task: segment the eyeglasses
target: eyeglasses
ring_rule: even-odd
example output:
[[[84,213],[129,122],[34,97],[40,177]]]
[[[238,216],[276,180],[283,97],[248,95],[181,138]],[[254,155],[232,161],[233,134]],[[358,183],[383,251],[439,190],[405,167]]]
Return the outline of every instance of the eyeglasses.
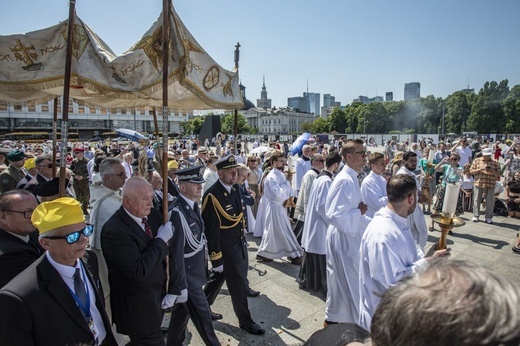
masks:
[[[322,163],[326,161],[323,159],[319,159],[321,160],[314,160],[317,162],[322,162]]]
[[[49,236],[44,238],[51,239],[65,239],[68,244],[73,244],[77,242],[80,238],[82,233],[85,237],[89,237],[93,232],[93,225],[89,224],[82,230],[78,231],[77,231],[64,236]]]
[[[112,175],[117,176],[121,178],[124,176],[126,176],[126,171],[124,171],[118,174],[106,174],[108,175]]]
[[[26,219],[30,219],[33,213],[34,209],[27,211],[22,211],[8,210],[4,210],[2,211],[13,212],[23,214],[24,218]]]
[[[55,166],[51,163],[46,165],[45,164],[43,165],[39,165],[39,167],[53,168]]]
[[[251,159],[253,160],[248,160],[248,162],[257,162],[257,160]]]
[[[354,154],[359,154],[363,157],[366,157],[366,153],[368,152],[364,151],[358,151],[353,153]]]
[[[459,161],[459,158],[456,158],[455,157],[451,158],[453,161]]]

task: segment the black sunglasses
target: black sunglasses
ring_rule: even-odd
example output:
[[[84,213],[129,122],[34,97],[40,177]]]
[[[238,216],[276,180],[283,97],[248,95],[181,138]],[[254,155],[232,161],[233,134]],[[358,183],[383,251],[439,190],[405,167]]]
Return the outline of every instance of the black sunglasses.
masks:
[[[38,165],[41,167],[53,168],[55,166],[51,163],[46,165],[45,164],[43,165]]]
[[[85,237],[89,237],[93,232],[93,225],[89,224],[82,230],[78,231],[69,234],[65,236],[49,236],[44,238],[51,239],[65,239],[68,244],[73,244],[77,242],[80,238],[80,237],[82,233]]]

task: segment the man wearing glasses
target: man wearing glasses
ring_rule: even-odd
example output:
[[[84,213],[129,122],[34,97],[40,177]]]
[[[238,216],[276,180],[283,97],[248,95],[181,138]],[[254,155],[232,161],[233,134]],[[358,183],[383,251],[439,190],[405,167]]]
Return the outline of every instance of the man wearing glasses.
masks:
[[[32,213],[31,220],[39,232],[40,244],[47,252],[4,287],[0,291],[0,345],[74,345],[78,344],[99,345],[117,345],[104,309],[103,300],[99,293],[100,283],[92,274],[87,264],[82,258],[85,254],[85,249],[92,231],[92,225],[86,225],[81,207],[77,201],[67,196],[50,202],[41,203]],[[89,259],[95,262],[95,255],[91,255]]]
[[[4,286],[12,279],[40,257],[44,252],[38,242],[38,233],[31,221],[32,212],[38,204],[34,195],[27,191],[21,190],[12,190],[0,195],[0,288]]]
[[[329,223],[326,240],[327,278],[327,293],[325,317],[325,325],[340,323],[357,323],[359,315],[359,250],[362,237],[370,218],[366,217],[367,205],[363,203],[358,178],[365,163],[366,152],[364,146],[364,142],[360,139],[346,141],[341,150],[341,155],[345,165],[332,182],[325,203],[326,217]]]
[[[35,177],[29,181],[25,187],[26,190],[33,191],[37,185],[50,180],[53,178],[53,170],[52,157],[49,155],[43,155],[36,157],[35,162],[37,173]]]
[[[112,316],[118,332],[129,336],[133,345],[159,345],[164,346],[164,340],[161,329],[163,314],[160,302],[166,293],[166,269],[165,258],[169,251],[167,243],[173,235],[173,230],[169,221],[163,225],[160,214],[152,211],[154,191],[151,185],[144,179],[140,177],[131,177],[124,185],[122,191],[122,205],[102,227],[101,236],[101,246],[108,267]]]
[[[75,148],[74,151],[76,157],[73,161],[70,167],[71,170],[74,174],[74,181],[73,185],[77,200],[82,204],[83,211],[85,215],[88,215],[88,205],[90,197],[89,194],[89,184],[88,179],[89,177],[87,167],[89,160],[84,157],[84,148]]]
[[[104,290],[106,311],[111,318],[111,312],[109,299],[110,291],[110,287],[108,281],[108,269],[102,252],[101,241],[101,231],[103,226],[106,222],[121,206],[121,197],[120,190],[124,184],[127,177],[126,170],[122,164],[122,160],[114,158],[106,158],[101,162],[99,170],[102,182],[95,183],[90,186],[90,200],[91,210],[90,221],[94,227],[93,233],[90,239],[90,248],[99,257],[99,274]]]

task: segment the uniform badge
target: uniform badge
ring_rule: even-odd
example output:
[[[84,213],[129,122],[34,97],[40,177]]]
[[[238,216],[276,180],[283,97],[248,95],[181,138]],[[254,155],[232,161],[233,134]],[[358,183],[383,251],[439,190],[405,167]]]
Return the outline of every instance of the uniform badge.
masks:
[[[3,184],[5,185],[9,183],[9,179],[8,178],[4,178],[2,181],[2,185]]]

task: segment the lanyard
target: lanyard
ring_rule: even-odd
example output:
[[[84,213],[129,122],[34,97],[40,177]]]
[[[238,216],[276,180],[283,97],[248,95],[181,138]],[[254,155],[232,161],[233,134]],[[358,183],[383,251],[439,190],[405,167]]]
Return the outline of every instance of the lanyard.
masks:
[[[81,301],[74,291],[73,291],[67,286],[74,300],[78,306],[89,323],[91,319],[92,319],[90,311],[90,301],[89,286],[87,281],[86,280],[84,269],[80,263],[80,266],[82,269],[83,282],[86,287],[86,307]]]

